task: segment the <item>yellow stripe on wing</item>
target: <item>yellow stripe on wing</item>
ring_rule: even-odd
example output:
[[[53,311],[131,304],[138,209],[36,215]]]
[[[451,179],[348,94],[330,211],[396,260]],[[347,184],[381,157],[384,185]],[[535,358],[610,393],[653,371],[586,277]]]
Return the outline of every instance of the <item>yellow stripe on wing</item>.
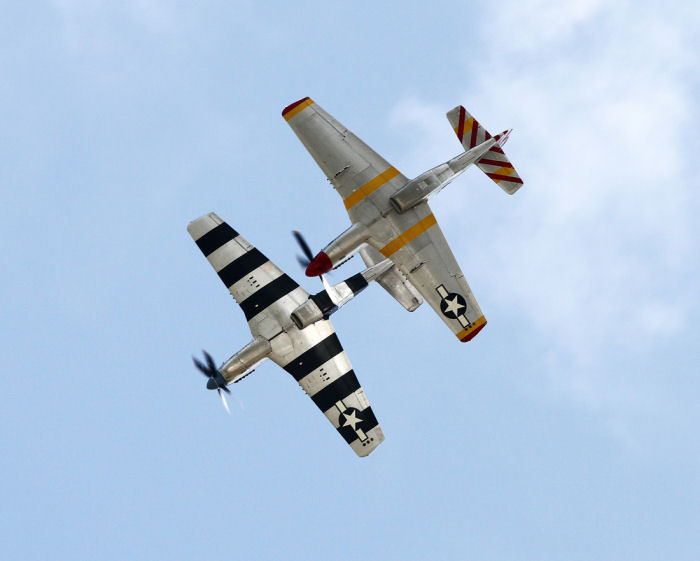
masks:
[[[344,202],[346,210],[348,210],[357,204],[373,192],[400,174],[399,172],[395,167],[391,167],[386,170],[356,190],[345,199]]]
[[[385,257],[389,257],[404,246],[412,241],[437,223],[437,221],[432,213],[405,231],[399,236],[383,247],[380,251]]]

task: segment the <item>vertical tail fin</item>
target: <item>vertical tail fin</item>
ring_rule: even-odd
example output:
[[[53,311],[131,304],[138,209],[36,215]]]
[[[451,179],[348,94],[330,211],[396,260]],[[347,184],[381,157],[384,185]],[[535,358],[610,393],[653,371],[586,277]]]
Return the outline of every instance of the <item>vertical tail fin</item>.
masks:
[[[513,194],[519,189],[523,182],[503,151],[502,147],[507,140],[511,130],[507,130],[500,134],[495,136],[497,143],[481,158],[475,164],[508,194]],[[458,106],[446,113],[448,120],[466,151],[493,137],[463,106]]]

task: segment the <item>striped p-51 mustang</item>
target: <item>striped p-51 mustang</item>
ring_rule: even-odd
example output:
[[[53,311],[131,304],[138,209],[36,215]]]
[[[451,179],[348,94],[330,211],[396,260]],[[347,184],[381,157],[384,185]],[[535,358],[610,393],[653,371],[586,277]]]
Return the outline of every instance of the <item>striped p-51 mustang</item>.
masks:
[[[390,263],[380,263],[332,287],[324,281],[325,290],[312,296],[213,212],[195,220],[188,225],[189,233],[245,314],[253,340],[217,369],[210,356],[206,354],[206,365],[195,359],[195,364],[209,377],[207,388],[227,391],[227,385],[238,381],[250,373],[258,363],[269,358],[290,373],[351,447],[360,456],[367,456],[385,439],[382,431],[328,317],[377,277],[386,273]]]

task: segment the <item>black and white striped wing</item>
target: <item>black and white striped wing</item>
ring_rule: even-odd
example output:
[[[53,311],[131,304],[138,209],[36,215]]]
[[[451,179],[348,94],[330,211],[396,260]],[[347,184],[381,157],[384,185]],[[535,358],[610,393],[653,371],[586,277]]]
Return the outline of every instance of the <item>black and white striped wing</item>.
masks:
[[[363,457],[368,455],[384,440],[384,436],[368,400],[356,376],[330,321],[321,320],[301,330],[293,329],[272,341],[273,347],[286,345],[286,351],[274,353],[271,357],[294,378],[337,430],[341,436],[359,456]]]
[[[308,293],[213,212],[195,220],[188,225],[189,233],[244,312],[253,336],[261,336],[270,341],[272,350],[269,358],[291,374],[344,439],[359,456],[366,456],[385,439],[382,431],[330,321],[322,319],[300,331],[290,319],[290,313],[309,298]]]
[[[309,294],[229,225],[214,213],[210,213],[195,220],[188,225],[188,231],[217,274],[243,311],[254,336],[262,336],[269,339],[284,329],[291,323],[290,312],[308,299]]]

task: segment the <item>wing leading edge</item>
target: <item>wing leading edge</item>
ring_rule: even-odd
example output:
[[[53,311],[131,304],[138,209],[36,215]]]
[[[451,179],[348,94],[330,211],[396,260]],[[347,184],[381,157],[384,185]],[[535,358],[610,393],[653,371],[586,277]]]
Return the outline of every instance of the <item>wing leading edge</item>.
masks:
[[[381,156],[311,99],[306,97],[290,105],[283,110],[282,115],[342,198],[346,209],[353,223],[357,221],[367,222],[370,217],[378,217],[383,209],[389,205],[389,196],[409,180]]]

